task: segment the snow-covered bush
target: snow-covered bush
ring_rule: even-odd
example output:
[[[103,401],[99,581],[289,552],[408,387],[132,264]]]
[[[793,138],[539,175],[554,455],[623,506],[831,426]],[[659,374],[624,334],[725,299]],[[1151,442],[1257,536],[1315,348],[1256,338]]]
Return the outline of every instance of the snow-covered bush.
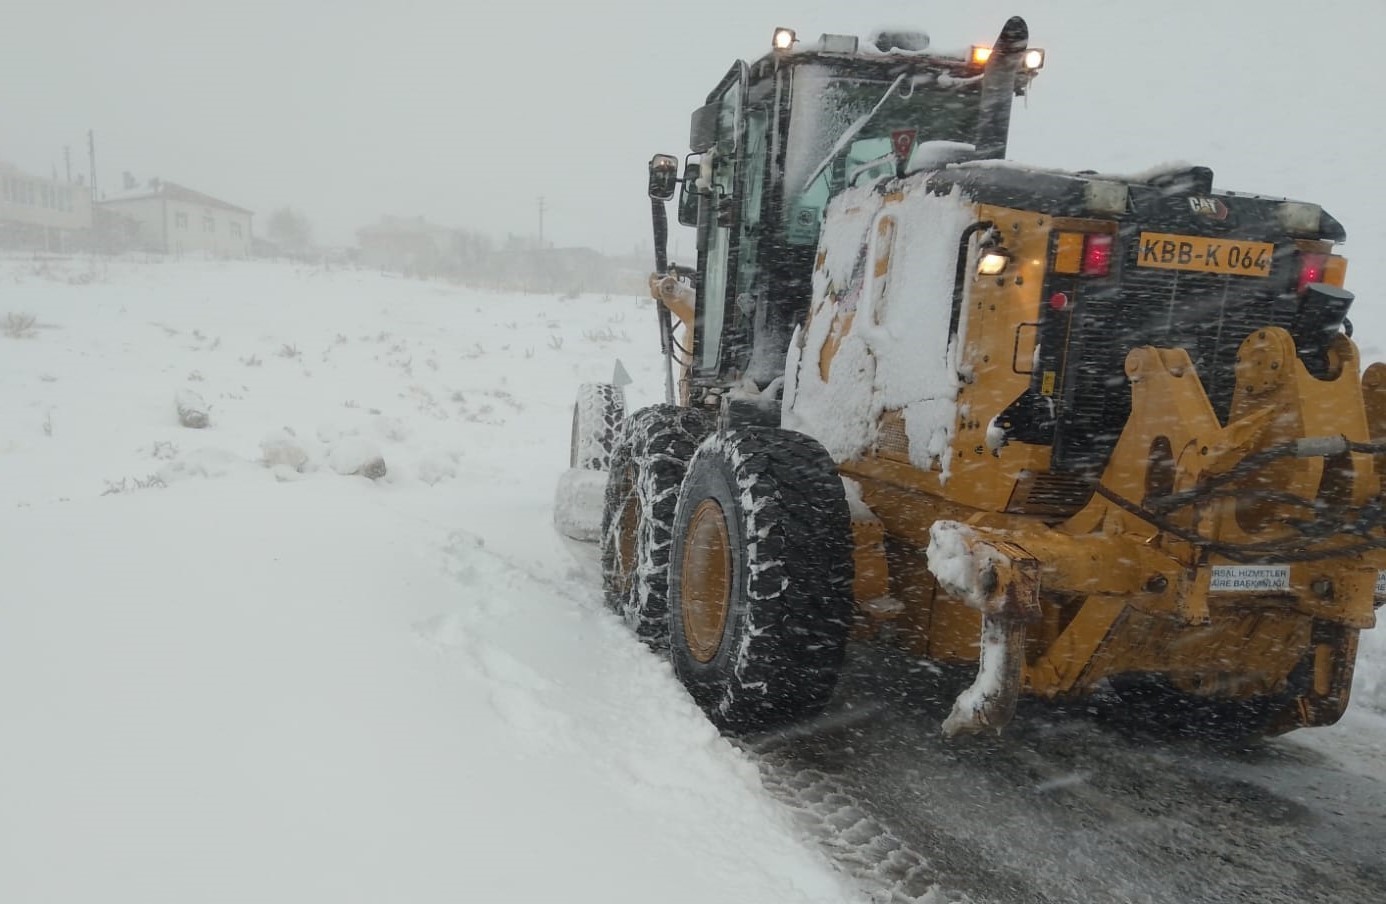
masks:
[[[6,315],[5,321],[0,329],[6,336],[17,339],[32,338],[37,335],[35,315],[27,313],[11,312]]]

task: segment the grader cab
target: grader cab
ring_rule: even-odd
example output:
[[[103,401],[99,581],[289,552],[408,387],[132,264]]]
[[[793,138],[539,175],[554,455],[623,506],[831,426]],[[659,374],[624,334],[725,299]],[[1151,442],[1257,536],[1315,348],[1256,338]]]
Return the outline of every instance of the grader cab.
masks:
[[[828,34],[811,46],[780,29],[766,57],[734,66],[694,114],[687,161],[658,155],[649,167],[658,260],[651,282],[671,374],[666,403],[634,413],[612,431],[600,536],[606,599],[649,644],[668,653],[681,680],[717,724],[736,730],[805,719],[828,703],[849,638],[892,637],[921,658],[978,667],[943,726],[948,733],[1004,726],[1021,694],[1051,699],[1111,690],[1124,699],[1190,707],[1258,735],[1335,722],[1347,704],[1359,631],[1371,627],[1386,587],[1386,516],[1378,473],[1386,459],[1386,365],[1362,369],[1351,335],[1340,224],[1315,204],[1216,190],[1210,170],[1194,167],[1130,177],[1042,170],[1004,162],[1012,99],[1026,92],[1045,61],[1015,17],[994,44],[959,54],[931,53],[924,35],[887,33],[869,42]],[[664,204],[677,196],[679,222],[697,229],[696,267],[668,264]]]

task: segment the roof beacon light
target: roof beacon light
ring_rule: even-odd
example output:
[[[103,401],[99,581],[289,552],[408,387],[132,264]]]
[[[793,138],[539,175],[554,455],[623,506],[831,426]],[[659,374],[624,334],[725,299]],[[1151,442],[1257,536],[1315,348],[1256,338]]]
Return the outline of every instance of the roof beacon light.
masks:
[[[972,45],[969,57],[970,61],[973,65],[980,66],[985,65],[989,59],[992,51],[991,46],[979,45]]]
[[[779,27],[774,30],[772,41],[772,45],[773,49],[782,51],[790,49],[797,40],[796,33],[793,29]]]
[[[928,34],[919,31],[897,30],[879,30],[871,35],[868,39],[880,52],[887,53],[896,50],[908,52],[922,52],[928,48],[930,41]]]
[[[1024,69],[1031,71],[1036,71],[1044,67],[1045,54],[1042,49],[1035,48],[1027,50],[1023,58]]]

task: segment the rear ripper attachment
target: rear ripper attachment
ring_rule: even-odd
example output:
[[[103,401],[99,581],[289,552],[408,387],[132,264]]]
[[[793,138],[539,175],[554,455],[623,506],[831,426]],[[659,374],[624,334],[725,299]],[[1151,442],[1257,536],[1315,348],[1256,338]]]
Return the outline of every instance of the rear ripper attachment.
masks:
[[[1185,701],[1232,701],[1247,733],[1271,733],[1336,721],[1347,704],[1358,630],[1373,627],[1386,546],[1386,521],[1376,463],[1385,450],[1386,425],[1374,396],[1382,368],[1374,364],[1365,392],[1356,347],[1343,330],[1352,295],[1340,287],[1346,262],[1329,253],[1330,243],[1274,234],[1310,205],[1193,195],[1183,199],[1192,215],[1227,220],[1231,204],[1243,209],[1240,231],[1195,235],[1187,219],[1180,234],[1118,224],[1055,224],[1030,386],[991,425],[992,464],[1003,465],[1010,453],[1037,461],[1028,446],[1048,446],[1047,474],[1021,466],[1004,510],[1047,518],[972,516],[968,523],[937,521],[927,555],[943,590],[983,614],[980,676],[944,726],[951,733],[995,726],[1021,692],[1050,697],[1091,692],[1104,680],[1119,688],[1135,677],[1154,680]],[[1109,368],[1118,353],[1127,390],[1114,392]],[[1211,175],[1190,174],[1206,193]],[[1342,231],[1331,219],[1325,232],[1337,240]]]

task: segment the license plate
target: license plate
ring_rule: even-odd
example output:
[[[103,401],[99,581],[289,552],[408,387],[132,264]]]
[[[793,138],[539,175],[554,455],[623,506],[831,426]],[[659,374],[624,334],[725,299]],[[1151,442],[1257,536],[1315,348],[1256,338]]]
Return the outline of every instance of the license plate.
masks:
[[[1269,277],[1274,253],[1274,245],[1270,243],[1147,232],[1141,232],[1136,265],[1144,267],[1255,277]]]
[[[1290,565],[1285,565],[1213,565],[1209,591],[1214,593],[1223,592],[1241,593],[1256,592],[1282,592],[1290,590]]]

